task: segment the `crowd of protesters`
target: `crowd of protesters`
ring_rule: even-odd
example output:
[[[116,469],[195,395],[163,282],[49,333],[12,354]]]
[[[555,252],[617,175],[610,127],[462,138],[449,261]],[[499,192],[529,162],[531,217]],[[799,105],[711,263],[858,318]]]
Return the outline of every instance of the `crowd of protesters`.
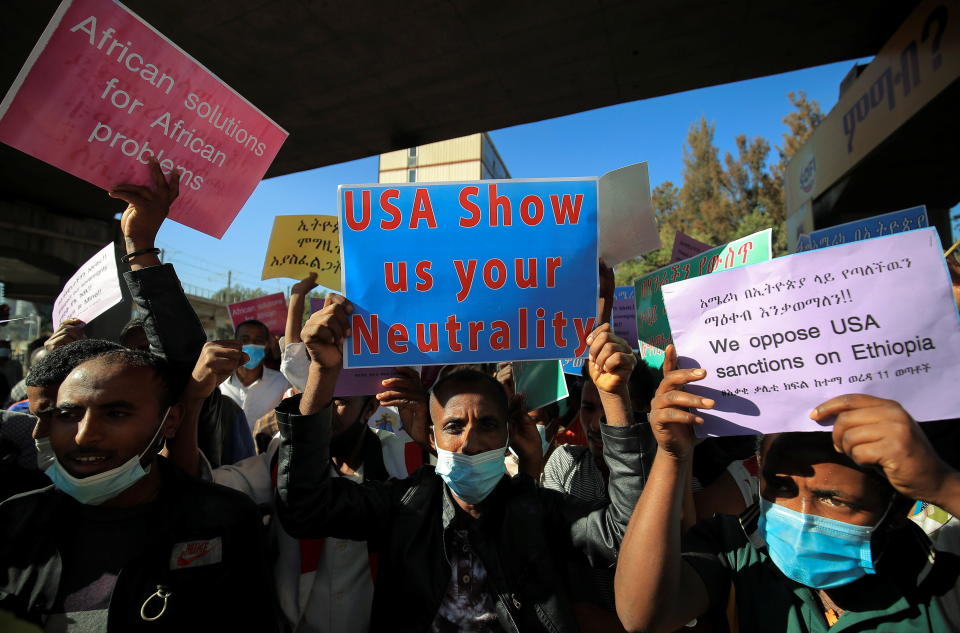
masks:
[[[0,368],[7,404],[0,421],[0,625],[3,631],[283,631],[341,633],[376,631],[650,631],[960,631],[960,427],[953,421],[917,423],[899,403],[855,392],[823,402],[809,414],[829,431],[697,440],[694,429],[715,403],[682,388],[705,377],[703,369],[679,369],[672,345],[660,372],[649,368],[611,328],[612,271],[600,262],[599,326],[591,333],[581,376],[567,375],[569,398],[531,411],[516,386],[511,363],[445,366],[434,372],[401,367],[378,394],[344,397],[335,393],[353,309],[348,297],[328,294],[323,307],[303,323],[304,304],[316,281],[311,277],[292,286],[285,336],[278,341],[258,320],[238,324],[234,339],[209,342],[172,269],[153,253],[154,238],[179,190],[176,174],[166,180],[153,163],[154,187],[119,185],[110,194],[129,203],[121,221],[130,267],[123,277],[141,314],[111,341],[86,337],[83,323],[70,318],[30,351],[27,375],[0,341]],[[397,408],[403,431],[394,434],[367,424],[380,406]],[[264,366],[267,350],[278,344],[279,369]],[[950,259],[956,297],[960,298],[960,262]]]

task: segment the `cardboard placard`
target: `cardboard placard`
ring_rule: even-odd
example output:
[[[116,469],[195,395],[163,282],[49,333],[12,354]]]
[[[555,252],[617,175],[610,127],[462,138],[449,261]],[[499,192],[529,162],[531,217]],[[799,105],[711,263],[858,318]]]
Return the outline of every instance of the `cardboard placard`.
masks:
[[[112,0],[63,0],[0,105],[0,141],[106,190],[119,184],[153,185],[146,164],[155,157],[165,174],[181,173],[180,196],[172,205],[169,218],[220,239],[268,169],[288,133],[159,32],[121,4]]]

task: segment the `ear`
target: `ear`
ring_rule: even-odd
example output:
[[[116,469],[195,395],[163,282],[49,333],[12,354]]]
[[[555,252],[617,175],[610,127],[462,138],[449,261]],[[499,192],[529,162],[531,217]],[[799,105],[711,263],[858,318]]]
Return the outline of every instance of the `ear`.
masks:
[[[435,437],[432,425],[428,428],[427,439],[428,443],[431,450],[435,455],[437,451],[436,446]]]
[[[183,420],[184,410],[183,404],[178,402],[170,408],[163,426],[162,435],[168,439],[173,438],[176,434]]]

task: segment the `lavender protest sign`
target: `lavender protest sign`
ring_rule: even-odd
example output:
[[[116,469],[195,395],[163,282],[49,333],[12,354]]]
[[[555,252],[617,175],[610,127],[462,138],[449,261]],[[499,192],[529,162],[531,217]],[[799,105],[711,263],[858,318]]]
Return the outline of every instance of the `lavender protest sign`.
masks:
[[[703,367],[708,376],[687,390],[716,400],[715,410],[698,412],[706,422],[698,431],[705,436],[824,430],[823,426],[807,418],[810,410],[830,398],[848,393],[862,393],[897,400],[919,422],[960,416],[960,390],[943,388],[946,380],[960,372],[960,322],[936,229],[929,228],[782,257],[771,261],[665,286],[663,294],[682,368]]]
[[[383,380],[400,376],[394,368],[371,368],[367,369],[345,369],[340,372],[335,388],[334,395],[342,397],[375,395],[387,389],[381,384]]]
[[[122,301],[122,296],[116,262],[114,244],[110,242],[80,267],[68,281],[55,301],[53,309],[53,322],[56,327],[65,319],[75,318],[87,323]]]
[[[711,249],[712,247],[689,236],[677,230],[675,237],[671,258],[669,263],[673,264],[693,257]]]
[[[692,258],[663,267],[636,280],[635,285],[636,323],[641,358],[652,368],[658,369],[662,366],[665,348],[672,342],[670,323],[665,312],[661,287],[676,282],[732,268],[769,260],[772,256],[771,229],[762,231],[711,249]]]
[[[614,299],[612,307],[612,319],[614,332],[628,343],[633,350],[637,350],[639,345],[638,340],[636,317],[635,288],[631,286],[615,287]]]

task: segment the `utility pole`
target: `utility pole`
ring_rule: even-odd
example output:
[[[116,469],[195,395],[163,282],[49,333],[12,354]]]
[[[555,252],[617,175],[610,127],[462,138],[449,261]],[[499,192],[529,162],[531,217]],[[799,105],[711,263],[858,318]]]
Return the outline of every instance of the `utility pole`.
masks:
[[[232,275],[232,271],[229,271],[228,269],[228,278],[227,289],[230,290],[231,288]]]

